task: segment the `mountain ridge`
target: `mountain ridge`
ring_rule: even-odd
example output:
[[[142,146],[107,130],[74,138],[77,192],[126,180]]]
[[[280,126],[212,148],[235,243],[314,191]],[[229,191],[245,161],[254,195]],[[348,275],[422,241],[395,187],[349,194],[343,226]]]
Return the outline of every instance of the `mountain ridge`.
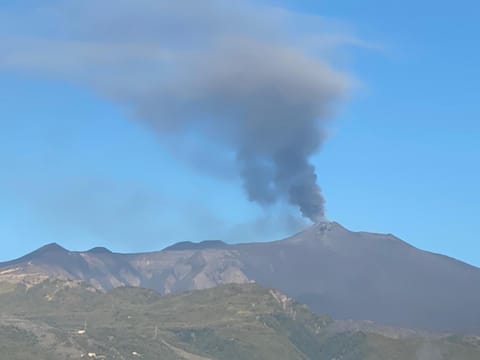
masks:
[[[89,358],[106,359],[145,359],[184,360],[248,360],[252,359],[273,360],[333,360],[406,360],[474,360],[480,357],[480,338],[468,336],[432,335],[406,329],[381,328],[374,325],[337,321],[326,315],[316,315],[305,306],[277,290],[262,287],[256,284],[226,284],[212,289],[198,290],[163,296],[151,290],[134,287],[120,287],[104,293],[83,282],[48,279],[30,288],[20,285],[9,287],[0,282],[0,345],[2,357],[11,360],[51,360]]]
[[[21,258],[0,264],[0,282],[37,282],[46,277],[86,281],[104,292],[123,285],[150,288],[163,295],[190,290],[212,288],[223,284],[256,282],[264,286],[278,289],[308,305],[317,313],[328,313],[337,319],[370,320],[380,324],[437,331],[448,331],[480,334],[480,311],[477,305],[480,301],[480,269],[452,258],[418,249],[391,234],[379,234],[364,232],[352,232],[337,223],[322,222],[288,238],[271,242],[228,244],[218,241],[195,243],[179,243],[157,252],[133,254],[114,253],[104,248],[96,248],[83,252],[69,251],[59,246],[51,244]]]

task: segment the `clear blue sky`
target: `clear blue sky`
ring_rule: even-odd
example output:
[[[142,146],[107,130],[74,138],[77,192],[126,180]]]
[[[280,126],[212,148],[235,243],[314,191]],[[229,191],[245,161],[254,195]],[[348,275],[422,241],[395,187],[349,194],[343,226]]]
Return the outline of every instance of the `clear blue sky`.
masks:
[[[375,47],[351,47],[339,61],[361,84],[337,114],[324,149],[313,158],[326,199],[328,217],[351,229],[391,233],[420,248],[445,254],[480,266],[480,250],[478,230],[480,211],[480,90],[479,5],[473,1],[440,2],[407,0],[400,2],[339,0],[335,1],[279,1],[271,4],[332,19]],[[283,209],[264,210],[246,200],[239,178],[229,175],[215,176],[191,166],[184,158],[190,156],[188,151],[176,153],[139,122],[131,119],[129,111],[87,87],[53,77],[5,70],[0,71],[0,236],[2,243],[1,261],[14,258],[49,242],[57,242],[70,249],[79,250],[102,245],[117,251],[158,250],[173,242],[185,240],[222,239],[229,241],[273,240],[289,234]],[[0,3],[0,14],[18,14],[27,9],[28,0],[21,8],[15,0]],[[0,57],[8,39],[3,35],[0,39]],[[12,25],[0,25],[0,35]]]

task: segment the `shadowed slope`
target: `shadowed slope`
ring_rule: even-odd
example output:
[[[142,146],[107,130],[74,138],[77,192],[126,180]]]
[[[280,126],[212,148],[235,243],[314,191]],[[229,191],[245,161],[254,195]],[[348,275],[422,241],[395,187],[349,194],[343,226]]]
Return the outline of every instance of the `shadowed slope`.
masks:
[[[420,250],[391,235],[349,231],[338,224],[325,222],[317,224],[290,238],[273,242],[230,245],[217,241],[198,243],[179,243],[159,252],[136,254],[116,254],[100,247],[86,252],[70,252],[56,245],[50,245],[20,259],[0,265],[0,281],[17,282],[22,281],[39,282],[47,276],[88,281],[98,289],[106,290],[125,285],[150,288],[164,294],[188,290],[209,288],[228,283],[247,283],[255,281],[262,285],[279,289],[307,304],[318,313],[328,313],[339,319],[372,320],[383,324],[439,331],[449,331],[480,334],[480,269],[447,257]]]
[[[0,344],[3,358],[11,360],[49,360],[80,359],[82,354],[95,353],[97,358],[112,359],[217,360],[333,360],[386,360],[424,359],[428,355],[435,354],[439,360],[477,360],[480,356],[480,345],[478,338],[455,336],[424,337],[412,332],[406,337],[383,335],[380,331],[351,330],[325,316],[318,316],[280,292],[251,284],[222,286],[212,289],[162,296],[153,291],[139,288],[117,288],[106,294],[83,283],[71,281],[47,280],[28,289],[21,285],[6,289],[0,284]]]

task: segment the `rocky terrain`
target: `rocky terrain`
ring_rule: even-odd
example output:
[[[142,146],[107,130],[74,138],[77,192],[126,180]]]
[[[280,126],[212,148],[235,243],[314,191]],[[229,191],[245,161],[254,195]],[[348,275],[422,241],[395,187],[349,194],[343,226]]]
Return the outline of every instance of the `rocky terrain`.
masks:
[[[471,336],[430,336],[404,330],[401,337],[379,328],[359,330],[347,323],[334,321],[329,316],[319,316],[279,291],[263,288],[255,284],[240,284],[223,285],[212,289],[162,296],[153,291],[140,288],[121,287],[104,293],[85,283],[76,281],[46,280],[28,288],[21,284],[0,283],[0,358],[12,360],[120,359],[169,360],[376,360],[475,360],[480,359],[480,338]]]
[[[164,295],[190,290],[206,289],[225,284],[246,284],[254,282],[266,287],[278,289],[310,307],[318,314],[328,313],[336,319],[370,321],[389,326],[423,329],[429,331],[480,334],[480,269],[451,258],[417,249],[392,235],[350,231],[338,224],[325,222],[317,224],[294,236],[280,241],[231,245],[218,241],[198,243],[179,243],[158,252],[138,254],[118,254],[101,247],[84,252],[69,251],[55,244],[48,245],[19,259],[0,264],[0,282],[28,286],[37,284],[48,278],[85,281],[98,290],[106,291],[123,286],[132,286],[150,288]]]

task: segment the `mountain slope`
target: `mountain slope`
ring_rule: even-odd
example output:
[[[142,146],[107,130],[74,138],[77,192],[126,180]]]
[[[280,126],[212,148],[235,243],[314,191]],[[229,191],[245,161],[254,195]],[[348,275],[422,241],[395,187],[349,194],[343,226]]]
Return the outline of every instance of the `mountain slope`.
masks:
[[[238,247],[246,275],[267,286],[278,288],[310,306],[317,312],[326,312],[337,318],[366,319],[398,326],[415,327],[441,331],[480,332],[480,309],[477,305],[480,301],[480,269],[468,265],[447,257],[419,250],[390,235],[351,232],[336,224],[320,224],[289,239],[268,244],[244,245]]]
[[[247,283],[254,281],[264,286],[276,288],[305,303],[318,313],[328,313],[338,319],[370,320],[383,324],[445,332],[480,333],[480,269],[447,257],[419,250],[391,235],[349,231],[336,223],[319,223],[288,239],[273,242],[230,245],[217,241],[198,244],[181,243],[159,252],[139,254],[116,254],[100,247],[86,252],[71,252],[56,245],[50,245],[20,259],[0,265],[0,282],[35,284],[49,277],[87,281],[99,289],[107,290],[124,285],[147,287],[164,294],[195,289],[205,289],[228,283]]]
[[[256,284],[231,285],[168,296],[162,296],[152,291],[139,288],[118,288],[108,293],[102,293],[86,284],[71,281],[47,280],[27,289],[24,285],[9,286],[0,282],[0,345],[1,357],[11,360],[52,359],[75,359],[86,358],[109,359],[222,360],[329,360],[333,359],[352,360],[402,360],[409,359],[474,360],[480,358],[480,343],[477,337],[437,337],[425,338],[414,336],[398,339],[370,332],[339,330],[334,321],[325,316],[319,317],[278,291],[261,288]]]

